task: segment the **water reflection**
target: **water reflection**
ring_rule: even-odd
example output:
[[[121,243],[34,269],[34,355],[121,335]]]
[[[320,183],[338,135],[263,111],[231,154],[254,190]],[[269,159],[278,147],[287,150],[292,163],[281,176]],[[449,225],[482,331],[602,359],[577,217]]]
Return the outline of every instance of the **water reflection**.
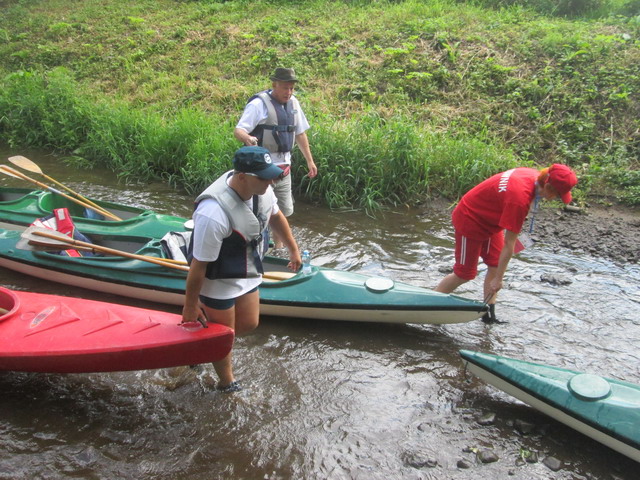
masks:
[[[638,343],[640,269],[568,252],[552,252],[541,245],[512,260],[498,310],[508,324],[488,327],[480,322],[442,326],[363,324],[265,318],[256,333],[236,341],[236,372],[246,388],[237,395],[225,396],[211,390],[213,371],[184,369],[86,375],[0,374],[1,441],[0,478],[271,478],[276,479],[503,478],[609,478],[612,471],[619,478],[635,478],[635,463],[552,420],[463,372],[457,352],[461,348],[485,351],[640,382]],[[453,260],[453,241],[447,214],[437,210],[387,212],[376,220],[355,212],[338,213],[299,202],[291,220],[301,247],[311,250],[315,264],[390,277],[425,287],[433,287]],[[41,157],[38,152],[0,151],[3,156],[22,154],[38,162],[46,173],[88,196],[129,203],[188,217],[193,198],[162,185],[126,185],[105,171],[72,171],[53,157]],[[1,284],[13,288],[127,303],[138,302],[52,284],[7,271],[0,271]],[[540,463],[515,466],[521,447],[562,459],[565,468],[555,474]],[[479,466],[472,451],[491,447],[501,459],[497,462]],[[562,274],[573,283],[556,287],[539,280],[546,273]],[[481,279],[466,284],[459,294],[472,298],[481,296]],[[524,437],[512,427],[516,419],[536,424],[535,432]],[[494,425],[480,426],[476,418],[491,411],[497,415]],[[459,469],[457,461],[468,460],[472,468]],[[15,179],[2,178],[2,185],[17,184]]]

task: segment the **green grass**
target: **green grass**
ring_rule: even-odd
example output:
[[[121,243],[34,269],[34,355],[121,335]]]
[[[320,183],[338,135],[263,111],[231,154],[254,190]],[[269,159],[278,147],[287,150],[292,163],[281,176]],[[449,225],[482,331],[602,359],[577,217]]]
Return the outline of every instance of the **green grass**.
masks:
[[[472,4],[445,0],[423,1],[160,1],[88,0],[81,2],[4,0],[0,28],[0,139],[14,146],[37,146],[64,152],[78,165],[106,164],[121,175],[143,179],[160,178],[195,193],[227,167],[238,144],[231,134],[248,96],[268,86],[268,76],[275,66],[293,66],[303,80],[296,91],[311,122],[311,145],[320,173],[314,181],[304,177],[304,162],[297,151],[295,173],[298,192],[336,208],[346,206],[374,210],[383,206],[419,202],[432,195],[454,199],[486,176],[512,166],[566,163],[577,169],[581,179],[579,199],[596,192],[615,192],[621,200],[637,205],[640,162],[640,48],[640,5],[638,1],[564,0],[560,2],[483,0]]]

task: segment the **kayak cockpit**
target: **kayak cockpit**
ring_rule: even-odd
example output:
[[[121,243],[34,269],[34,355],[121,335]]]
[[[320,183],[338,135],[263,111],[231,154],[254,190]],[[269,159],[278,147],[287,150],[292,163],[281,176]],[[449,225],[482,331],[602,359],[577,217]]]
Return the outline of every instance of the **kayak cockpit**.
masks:
[[[15,314],[20,307],[20,300],[16,294],[10,290],[0,287],[0,322],[8,319]]]

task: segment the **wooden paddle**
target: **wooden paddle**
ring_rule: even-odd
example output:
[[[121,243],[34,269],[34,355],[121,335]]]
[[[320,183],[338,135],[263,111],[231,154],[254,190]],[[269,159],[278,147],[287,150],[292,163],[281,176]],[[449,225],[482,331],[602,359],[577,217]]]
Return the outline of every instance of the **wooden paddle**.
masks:
[[[50,248],[58,247],[63,249],[71,245],[78,249],[89,250],[145,261],[167,267],[189,272],[189,268],[184,261],[154,257],[135,254],[73,239],[62,233],[44,228],[32,226],[22,232],[21,237],[26,240],[31,244],[39,245]],[[284,280],[295,275],[294,273],[288,274],[288,272],[274,272],[265,272],[262,278],[273,280]]]
[[[53,248],[54,244],[51,240],[56,241],[61,248],[68,248],[69,245],[83,249],[89,249],[95,252],[100,252],[117,256],[139,260],[183,271],[188,271],[190,267],[173,263],[162,258],[153,257],[135,254],[90,243],[74,239],[69,237],[63,233],[39,227],[32,226],[27,229],[20,235],[29,241],[29,243]]]
[[[16,244],[17,249],[33,251],[37,251],[54,252],[68,249],[70,245],[57,240],[41,238],[34,239],[30,234],[20,239]],[[159,259],[165,262],[177,265],[189,265],[185,261],[173,259],[148,256],[144,257]],[[74,247],[75,250],[95,252],[95,248],[76,245]]]
[[[102,212],[103,216],[107,216],[111,213],[96,203],[51,177],[45,174],[37,164],[31,160],[23,156],[13,156],[8,158],[9,161],[18,166],[28,171],[39,174],[48,180],[61,187],[82,201],[92,206],[97,210]],[[117,218],[118,218],[114,213],[113,215]]]
[[[94,211],[99,214],[111,218],[112,220],[121,221],[120,218],[109,212],[101,210],[98,210],[94,207],[82,201],[43,183],[31,178],[12,168],[6,165],[0,165],[0,172],[10,176],[16,177],[33,183],[39,187],[60,195],[84,207]]]

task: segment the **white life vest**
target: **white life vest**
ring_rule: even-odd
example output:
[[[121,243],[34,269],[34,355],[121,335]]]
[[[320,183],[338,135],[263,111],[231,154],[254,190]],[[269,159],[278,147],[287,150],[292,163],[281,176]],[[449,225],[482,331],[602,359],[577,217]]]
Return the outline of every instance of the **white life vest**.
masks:
[[[252,200],[253,204],[252,210],[227,183],[227,179],[233,175],[233,171],[229,171],[218,179],[196,198],[196,205],[204,199],[209,198],[215,199],[229,219],[232,231],[231,235],[223,240],[218,259],[208,264],[206,277],[211,279],[222,278],[248,278],[260,276],[264,271],[262,265],[262,259],[268,243],[268,232],[267,227],[273,206],[266,195],[254,196]]]

